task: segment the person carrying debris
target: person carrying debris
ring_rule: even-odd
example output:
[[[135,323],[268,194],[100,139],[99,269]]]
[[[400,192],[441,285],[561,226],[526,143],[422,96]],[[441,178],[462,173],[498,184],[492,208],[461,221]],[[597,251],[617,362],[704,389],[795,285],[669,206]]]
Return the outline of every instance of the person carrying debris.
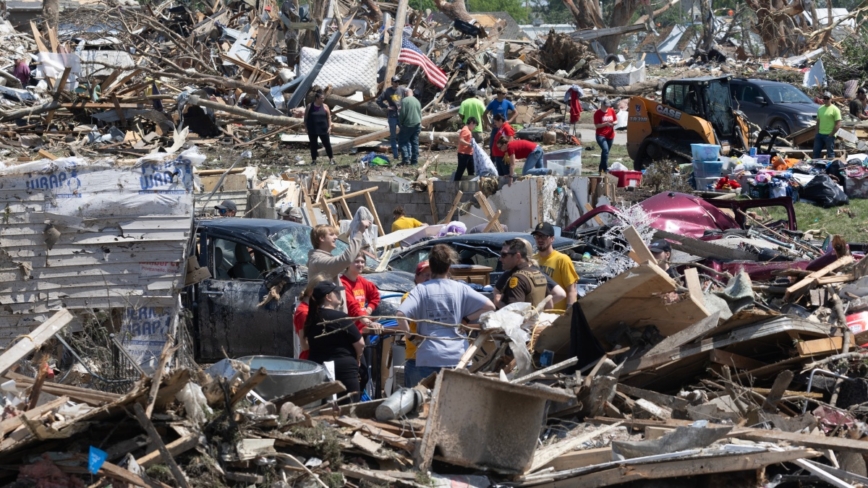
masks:
[[[421,106],[419,100],[413,95],[413,91],[405,87],[398,118],[399,125],[398,129],[399,143],[401,150],[401,161],[400,165],[414,165],[418,164],[419,151],[419,135],[421,131]]]
[[[470,176],[474,176],[475,172],[473,157],[473,147],[472,142],[473,132],[478,126],[478,120],[474,117],[469,117],[464,127],[460,130],[459,135],[457,155],[458,166],[455,173],[454,181],[461,181],[465,171],[466,170]]]
[[[214,207],[217,210],[220,217],[235,217],[237,212],[237,206],[234,201],[230,200],[224,200],[221,204]]]
[[[866,105],[868,105],[868,97],[866,97],[866,91],[864,87],[858,88],[856,98],[850,101],[849,106],[850,115],[854,116],[860,120],[864,120],[868,119],[868,114],[866,114]]]
[[[532,234],[535,240],[538,252],[534,257],[542,271],[551,278],[567,292],[567,298],[554,304],[553,309],[564,310],[577,301],[577,290],[576,285],[579,278],[574,266],[569,257],[562,253],[553,249],[554,235],[554,228],[550,223],[542,222],[537,225]]]
[[[376,100],[377,105],[383,108],[387,109],[387,119],[390,132],[389,139],[392,151],[393,159],[397,160],[399,156],[397,132],[398,122],[398,117],[401,101],[400,76],[396,75],[392,77],[390,86],[386,88]]]
[[[670,265],[671,255],[671,246],[667,240],[660,239],[652,242],[649,249],[657,262],[658,267],[665,271],[672,279],[679,280],[680,276],[673,266]]]
[[[339,257],[331,254],[337,246],[338,234],[336,228],[326,225],[318,225],[310,231],[310,240],[313,248],[308,253],[308,276],[323,274],[336,285],[341,285],[340,291],[343,298],[343,288],[339,276],[361,252],[363,247],[363,235],[370,225],[370,220],[361,220],[359,228],[355,234],[349,239],[347,248]],[[342,309],[346,311],[346,300]]]
[[[545,175],[549,173],[549,170],[543,167],[543,160],[544,154],[541,146],[535,142],[517,139],[511,141],[503,138],[498,141],[499,150],[505,153],[504,164],[508,169],[507,175],[514,179],[515,175],[515,166],[518,159],[525,159],[525,163],[522,171],[522,175]]]
[[[304,334],[309,344],[309,359],[320,364],[330,361],[334,363],[335,380],[340,381],[346,388],[346,392],[357,394],[361,392],[360,371],[361,359],[364,348],[364,341],[352,318],[341,310],[342,300],[339,291],[344,289],[330,280],[326,279],[314,285],[311,295],[308,314],[305,324]],[[358,395],[352,395],[343,403],[353,403]]]
[[[401,230],[411,229],[421,227],[427,225],[414,218],[406,216],[403,206],[399,205],[393,209],[393,216],[394,220],[391,228],[391,232],[395,232]]]
[[[496,139],[493,139],[491,146],[491,158],[498,172],[498,176],[506,176],[510,174],[508,166],[504,162],[505,154],[494,141],[505,139],[510,142],[515,135],[515,131],[502,114],[498,114],[493,117],[493,122],[496,130],[493,134]]]
[[[422,379],[438,372],[443,368],[454,368],[467,348],[466,336],[460,332],[460,326],[471,328],[479,328],[473,325],[484,312],[496,310],[493,303],[487,298],[466,284],[449,279],[449,269],[459,260],[455,250],[447,245],[439,244],[433,247],[429,255],[429,264],[431,272],[431,280],[416,286],[400,306],[397,313],[400,330],[409,331],[408,319],[417,321],[417,332],[425,339],[417,346],[416,357],[417,372]]]
[[[528,245],[520,239],[512,239],[505,242],[500,252],[500,260],[505,271],[498,282],[499,287],[496,295],[495,306],[499,309],[512,303],[525,302],[531,303],[534,307],[546,299],[549,286],[549,278],[537,268],[533,267],[529,260]],[[565,298],[564,294],[561,299]]]
[[[506,98],[507,93],[506,89],[501,87],[495,90],[496,98],[488,104],[483,115],[483,123],[487,123],[491,130],[491,138],[489,144],[494,158],[494,149],[499,138],[497,134],[500,126],[496,126],[493,122],[494,117],[501,115],[506,122],[511,123],[515,118],[517,114],[514,104]]]
[[[615,136],[614,128],[617,121],[617,116],[611,106],[611,101],[608,99],[602,99],[601,106],[594,114],[593,119],[596,130],[596,141],[601,149],[599,168],[599,173],[604,174],[608,172],[608,156],[612,146]]]
[[[404,387],[411,388],[417,385],[423,378],[418,372],[416,365],[416,353],[417,347],[416,342],[420,342],[411,336],[407,336],[405,342]],[[416,286],[431,279],[431,273],[428,261],[423,261],[418,264],[415,270],[414,282]],[[416,333],[417,329],[416,323],[411,321],[408,325],[410,333]],[[401,300],[402,304],[406,299],[410,292],[406,292]]]
[[[475,119],[477,123],[476,127],[472,129],[473,139],[480,144],[483,142],[482,131],[482,125],[479,123],[483,118],[486,108],[484,104],[477,95],[468,92],[459,107],[459,114],[466,126],[471,118]]]
[[[325,96],[323,91],[317,90],[314,95],[314,100],[306,109],[304,115],[304,121],[308,135],[312,164],[316,164],[318,153],[318,143],[317,139],[321,140],[329,159],[330,164],[334,165],[335,163],[333,156],[332,147],[330,143],[330,134],[332,130],[331,112],[325,101]]]
[[[842,124],[842,116],[838,107],[832,104],[832,94],[828,91],[823,93],[823,105],[818,109],[817,120],[817,131],[814,141],[813,153],[812,155],[813,159],[821,159],[824,147],[827,152],[827,158],[832,161],[835,157],[834,152],[835,137]]]

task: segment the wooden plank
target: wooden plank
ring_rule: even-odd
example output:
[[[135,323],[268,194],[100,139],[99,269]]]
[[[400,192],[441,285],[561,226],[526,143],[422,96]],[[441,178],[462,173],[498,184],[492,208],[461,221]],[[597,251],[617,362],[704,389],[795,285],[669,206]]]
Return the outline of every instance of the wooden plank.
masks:
[[[39,52],[43,53],[47,53],[51,52],[44,43],[41,35],[34,21],[31,20],[30,23],[33,35],[35,41]]]
[[[388,84],[394,75],[397,67],[398,59],[401,49],[403,38],[403,32],[408,10],[408,0],[399,0],[395,20],[393,34],[391,41],[384,81]]]
[[[378,236],[384,236],[385,234],[376,206],[371,196],[370,191],[364,194],[368,205],[370,210],[374,217],[374,220],[378,228]]]
[[[450,222],[463,196],[463,191],[458,190],[450,208],[450,209],[445,218],[438,223],[445,224]]]
[[[49,411],[59,407],[69,401],[69,397],[64,396],[48,402],[40,406],[34,408],[27,411],[28,415],[32,418],[37,418]],[[0,438],[24,425],[24,415],[17,415],[17,416],[9,418],[0,422]]]
[[[195,448],[199,443],[199,434],[191,434],[180,438],[166,445],[166,447],[172,456],[176,456]],[[156,449],[135,460],[139,466],[146,467],[163,462],[161,451]]]
[[[437,223],[439,220],[439,218],[435,202],[434,193],[434,186],[433,182],[429,182],[427,186],[427,190],[431,212],[432,218],[432,222]]]
[[[854,262],[853,256],[849,255],[840,258],[823,268],[810,274],[798,282],[788,287],[784,297],[784,301],[789,301],[793,296],[798,294],[807,288],[816,284],[816,280],[844,266]]]
[[[737,249],[732,249],[709,242],[699,240],[664,231],[658,230],[654,233],[656,238],[669,240],[672,248],[695,256],[710,258],[719,258],[746,261],[755,261],[759,259],[758,255],[745,251]]]
[[[339,202],[341,199],[352,198],[360,196],[374,192],[378,189],[376,186],[372,186],[372,187],[361,190],[336,197],[330,198],[325,200],[325,203],[332,203]]]
[[[147,406],[145,410],[145,416],[150,419],[155,404],[162,380],[163,375],[168,365],[169,360],[179,348],[173,348],[174,339],[171,335],[167,334],[167,339],[161,351],[157,368],[151,380],[150,390],[147,401]]]
[[[587,449],[568,452],[554,459],[543,468],[552,468],[556,471],[560,471],[574,469],[612,461],[612,454],[611,447],[605,447],[603,448]]]
[[[126,75],[114,84],[107,87],[101,87],[103,97],[107,96],[112,93],[115,89],[120,87],[124,85],[131,80],[142,73],[142,69],[136,69]]]
[[[736,369],[751,370],[767,366],[765,363],[746,357],[736,354],[716,349],[712,351],[711,350],[710,359],[713,363],[729,366]]]
[[[793,372],[790,370],[784,370],[777,376],[773,385],[762,406],[763,410],[770,413],[777,413],[777,405],[781,400],[786,389],[792,381],[794,376]]]
[[[18,341],[4,352],[0,357],[0,374],[3,374],[16,363],[41,346],[74,320],[74,316],[65,308],[58,311],[31,333],[24,336]]]
[[[652,253],[633,226],[629,226],[622,232],[630,245],[636,256],[635,260],[638,264],[642,264],[646,262],[650,262],[656,265],[658,264]]]
[[[831,354],[843,351],[843,337],[839,336],[835,337],[796,342],[796,346],[800,356],[807,357],[824,354]],[[851,336],[851,346],[855,346],[855,340]]]
[[[489,222],[489,227],[494,222],[493,229],[497,232],[503,232],[503,227],[497,220],[498,216],[493,209],[484,193],[479,191],[474,194],[474,198],[476,199]]]
[[[695,297],[699,303],[705,306],[704,295],[702,291],[702,288],[697,268],[686,268],[684,274],[687,287],[690,292],[691,296]]]
[[[382,440],[391,446],[399,448],[409,453],[413,453],[415,446],[415,441],[387,431],[375,425],[371,425],[370,421],[345,416],[341,416],[335,420],[339,425],[352,428],[356,430],[360,430],[375,439]]]
[[[63,72],[61,76],[57,81],[54,93],[53,92],[52,100],[56,102],[59,98],[65,85],[71,71],[71,67],[66,67]],[[48,129],[53,119],[56,110],[50,110],[46,118],[45,125],[46,129]],[[39,153],[42,154],[44,150],[40,150]],[[56,159],[50,157],[48,159]]]
[[[59,159],[58,157],[51,153],[43,149],[38,150],[38,155],[43,157],[43,158],[51,160],[55,160]],[[49,116],[46,120],[46,127],[50,122],[50,118],[53,114],[54,113],[50,111]]]
[[[145,414],[143,407],[139,403],[135,403],[134,408],[135,414],[138,421],[153,442],[157,447],[162,456],[162,460],[168,465],[178,485],[183,488],[189,488],[189,484],[185,476],[164,443],[162,439],[151,421]]]
[[[532,465],[525,473],[532,473],[543,468],[555,459],[564,454],[573,450],[577,447],[595,438],[620,426],[622,423],[614,423],[614,424],[572,437],[538,449],[534,454]]]
[[[720,311],[715,313],[680,331],[670,336],[665,338],[644,355],[656,354],[675,349],[683,345],[705,336],[714,330],[718,326]]]
[[[241,400],[246,397],[248,393],[261,383],[267,378],[267,371],[265,367],[261,367],[244,382],[233,395],[230,402],[232,407]]]
[[[649,401],[661,406],[674,410],[681,409],[686,409],[690,404],[687,400],[680,398],[630,386],[625,384],[617,384],[617,390],[627,395]]]

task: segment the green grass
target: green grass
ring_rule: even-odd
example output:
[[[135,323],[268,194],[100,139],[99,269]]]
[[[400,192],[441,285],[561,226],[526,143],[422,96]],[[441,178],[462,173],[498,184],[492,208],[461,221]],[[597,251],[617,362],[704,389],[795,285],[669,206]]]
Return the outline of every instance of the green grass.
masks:
[[[795,207],[797,224],[800,231],[820,231],[813,232],[814,238],[822,239],[827,235],[839,234],[848,242],[859,243],[868,242],[865,235],[868,230],[868,200],[854,199],[845,206],[826,209],[803,202],[796,203]],[[776,219],[786,219],[786,213],[781,208],[771,208],[767,210],[769,216]]]

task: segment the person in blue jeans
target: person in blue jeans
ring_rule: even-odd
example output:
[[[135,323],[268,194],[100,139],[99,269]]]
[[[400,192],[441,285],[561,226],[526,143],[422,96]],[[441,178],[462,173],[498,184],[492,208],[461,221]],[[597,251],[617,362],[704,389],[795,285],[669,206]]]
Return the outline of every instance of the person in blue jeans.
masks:
[[[601,106],[594,114],[593,119],[596,130],[596,141],[601,148],[601,152],[599,168],[599,173],[604,174],[608,172],[608,156],[614,140],[615,136],[614,126],[616,125],[617,117],[614,111],[611,107],[611,100],[605,99],[601,102]]]
[[[487,123],[491,130],[489,145],[492,150],[495,146],[497,141],[496,137],[499,127],[494,124],[492,119],[494,116],[501,115],[507,123],[512,123],[517,114],[516,109],[513,103],[506,99],[507,91],[503,88],[499,88],[495,90],[496,98],[487,105],[483,117],[483,121]]]
[[[400,76],[392,76],[391,82],[391,86],[386,88],[376,101],[379,106],[387,109],[387,117],[390,133],[389,139],[392,151],[393,159],[397,160],[399,156],[397,131],[398,123],[398,115],[401,101]]]
[[[505,153],[504,163],[509,169],[509,176],[515,176],[515,167],[518,159],[526,159],[522,172],[523,175],[545,175],[549,174],[549,170],[543,166],[544,153],[541,146],[531,141],[515,139],[511,141],[501,138],[498,142],[499,149]]]
[[[419,135],[421,131],[421,106],[419,101],[414,95],[412,89],[404,88],[404,94],[398,114],[398,129],[399,143],[401,154],[401,161],[400,165],[415,165],[418,163],[419,151]]]
[[[831,104],[832,95],[829,91],[823,93],[823,105],[819,107],[817,117],[817,132],[815,136],[813,151],[813,159],[821,159],[824,147],[827,152],[827,158],[832,161],[835,157],[834,150],[835,137],[842,124],[842,117],[840,111],[837,106]]]

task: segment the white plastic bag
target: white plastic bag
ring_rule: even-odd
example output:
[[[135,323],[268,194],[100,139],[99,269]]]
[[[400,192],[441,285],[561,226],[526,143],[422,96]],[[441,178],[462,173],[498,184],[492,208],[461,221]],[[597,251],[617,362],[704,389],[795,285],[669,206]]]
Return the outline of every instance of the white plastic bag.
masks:
[[[186,413],[188,419],[198,424],[203,424],[206,420],[206,414],[210,415],[212,412],[211,408],[207,405],[207,401],[200,386],[194,383],[188,383],[175,395],[177,400],[181,401],[184,405]]]
[[[615,162],[610,165],[609,166],[609,171],[629,171],[629,168],[619,162]]]

